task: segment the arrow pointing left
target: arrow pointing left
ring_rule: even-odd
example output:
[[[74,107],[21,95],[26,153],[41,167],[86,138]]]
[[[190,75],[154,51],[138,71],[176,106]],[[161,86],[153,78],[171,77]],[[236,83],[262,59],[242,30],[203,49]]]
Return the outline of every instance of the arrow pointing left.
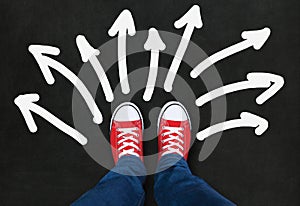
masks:
[[[80,133],[68,125],[63,122],[55,116],[53,115],[45,109],[34,103],[38,101],[40,97],[39,96],[38,94],[25,94],[23,95],[19,95],[19,96],[15,98],[14,102],[19,108],[21,112],[30,131],[30,132],[35,133],[37,130],[37,126],[33,118],[32,113],[36,113],[37,114],[59,129],[65,133],[70,136],[82,145],[86,145],[88,140]]]
[[[33,55],[37,62],[44,76],[47,83],[51,85],[55,82],[54,78],[50,70],[50,67],[54,69],[60,73],[72,83],[78,90],[86,102],[90,110],[94,117],[93,120],[96,124],[98,124],[102,123],[103,119],[102,115],[92,96],[82,81],[72,72],[65,66],[61,63],[49,57],[44,55],[44,54],[53,55],[57,56],[60,52],[58,48],[50,46],[36,45],[30,45],[28,49],[29,49],[29,52]]]

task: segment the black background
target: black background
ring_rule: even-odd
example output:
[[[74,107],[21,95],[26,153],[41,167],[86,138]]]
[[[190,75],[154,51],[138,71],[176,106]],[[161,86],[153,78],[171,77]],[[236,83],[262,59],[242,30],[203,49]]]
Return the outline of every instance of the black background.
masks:
[[[299,128],[300,119],[299,102],[300,57],[298,52],[300,41],[300,3],[296,0],[283,1],[277,0],[218,0],[200,1],[172,0],[156,1],[126,0],[110,1],[106,0],[88,1],[36,0],[0,1],[1,28],[1,56],[0,67],[1,77],[0,152],[0,205],[68,205],[96,183],[108,171],[96,163],[79,144],[56,129],[42,118],[34,116],[39,129],[35,135],[30,133],[19,110],[12,102],[18,94],[37,92],[42,97],[38,103],[66,122],[72,125],[71,103],[73,86],[62,76],[54,72],[56,83],[52,86],[47,85],[34,59],[26,49],[31,44],[55,45],[61,49],[61,54],[56,59],[68,66],[74,73],[78,72],[82,64],[75,42],[76,34],[85,34],[94,45],[100,45],[111,39],[106,33],[119,13],[126,8],[130,9],[134,17],[137,30],[146,30],[153,26],[160,30],[170,31],[181,35],[183,31],[174,28],[172,24],[194,4],[198,4],[202,7],[203,28],[194,32],[192,40],[209,54],[217,51],[241,40],[240,35],[241,31],[249,29],[258,29],[268,26],[272,29],[272,35],[264,47],[259,51],[249,49],[220,62],[216,66],[225,84],[243,80],[249,71],[263,71],[282,75],[287,83],[281,91],[262,106],[256,105],[254,99],[263,90],[244,91],[228,96],[228,119],[238,118],[240,111],[249,111],[269,119],[270,126],[266,133],[257,139],[252,129],[237,129],[225,132],[214,153],[205,161],[201,163],[196,160],[202,143],[196,142],[191,151],[189,162],[193,173],[203,178],[224,195],[239,205],[270,205],[274,206],[293,205],[300,205],[300,175],[299,158],[300,135]],[[147,193],[146,205],[156,205],[152,195],[153,177],[149,177],[145,186]],[[171,58],[162,62],[166,68],[171,63]],[[129,65],[134,65],[138,58],[131,57]],[[185,74],[189,74],[189,69],[179,70]],[[209,105],[202,108],[204,113],[209,110]],[[147,59],[142,66],[148,66]]]

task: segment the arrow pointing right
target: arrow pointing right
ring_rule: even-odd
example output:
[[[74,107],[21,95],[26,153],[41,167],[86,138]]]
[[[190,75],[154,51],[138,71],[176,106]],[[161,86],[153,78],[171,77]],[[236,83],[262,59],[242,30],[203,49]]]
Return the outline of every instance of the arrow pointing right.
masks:
[[[241,36],[245,40],[241,42],[233,45],[214,54],[203,61],[199,64],[191,71],[190,76],[193,78],[195,78],[201,74],[201,73],[212,65],[221,60],[234,54],[249,48],[253,46],[255,50],[259,50],[265,43],[269,37],[271,33],[270,29],[266,27],[266,28],[260,30],[248,31],[244,31]]]
[[[269,73],[257,72],[252,72],[254,73],[249,73],[247,76],[247,80],[245,81],[238,82],[221,87],[207,93],[203,95],[196,100],[196,104],[197,106],[201,106],[214,99],[227,94],[230,93],[247,89],[264,88],[268,88],[268,89],[258,96],[256,99],[257,104],[262,104],[274,95],[282,88],[284,84],[284,80],[281,76]]]
[[[150,101],[155,87],[155,84],[157,76],[158,68],[159,56],[159,52],[164,50],[167,47],[161,39],[158,32],[155,28],[151,28],[149,31],[149,35],[147,40],[145,44],[144,45],[145,50],[150,50],[151,52],[150,67],[148,79],[145,92],[144,91],[143,99],[146,101]]]
[[[37,114],[59,129],[73,138],[82,145],[88,144],[87,143],[87,139],[80,133],[60,120],[56,117],[43,108],[33,102],[37,102],[40,98],[38,94],[26,94],[24,95],[20,95],[16,98],[15,98],[14,102],[19,108],[21,112],[30,131],[30,132],[34,133],[37,131],[37,127],[33,118],[32,113],[32,112]]]
[[[203,130],[197,133],[197,139],[201,141],[202,141],[212,135],[220,132],[223,131],[235,128],[244,127],[250,127],[255,128],[255,134],[257,135],[261,135],[267,130],[268,126],[268,121],[265,119],[251,113],[247,112],[242,112],[240,115],[240,119],[237,119],[231,120],[214,125]]]
[[[134,36],[136,32],[133,18],[131,12],[126,9],[121,12],[121,13],[107,33],[112,37],[118,34],[118,57],[119,75],[122,92],[127,95],[130,91],[130,89],[127,74],[127,69],[126,40],[127,32],[130,36]]]

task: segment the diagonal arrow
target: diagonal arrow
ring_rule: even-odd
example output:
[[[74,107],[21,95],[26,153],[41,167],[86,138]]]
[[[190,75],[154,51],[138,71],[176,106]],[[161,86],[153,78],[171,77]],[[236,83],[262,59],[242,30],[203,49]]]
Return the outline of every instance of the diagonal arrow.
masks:
[[[197,106],[201,106],[214,99],[229,93],[233,93],[234,92],[248,89],[263,88],[268,88],[268,89],[258,96],[256,99],[257,104],[262,104],[274,95],[282,88],[284,84],[284,80],[281,76],[269,73],[265,73],[261,72],[257,73],[253,72],[255,73],[249,73],[247,76],[247,80],[245,81],[238,82],[221,87],[207,93],[203,95],[196,100],[196,104]]]
[[[126,46],[126,40],[127,32],[130,36],[134,36],[136,32],[135,27],[134,21],[131,12],[126,9],[121,12],[121,13],[107,33],[112,37],[118,34],[118,57],[119,75],[122,92],[127,95],[130,91],[130,89],[127,74],[127,67]]]
[[[100,53],[100,51],[92,47],[83,35],[78,35],[76,38],[76,42],[82,58],[82,61],[85,62],[89,61],[93,67],[97,75],[103,89],[106,99],[108,102],[112,102],[114,98],[113,92],[106,74],[104,70],[97,57]]]
[[[255,134],[257,135],[261,135],[267,130],[268,126],[268,121],[265,119],[251,113],[246,112],[242,112],[240,115],[240,119],[235,119],[220,123],[217,124],[207,128],[197,133],[197,139],[201,141],[205,139],[214,134],[227,130],[235,128],[244,127],[251,127],[255,128]]]
[[[182,37],[181,41],[176,52],[175,57],[174,57],[168,73],[165,81],[164,86],[165,91],[169,92],[172,91],[172,86],[176,75],[187,48],[188,45],[192,35],[195,28],[201,28],[203,25],[202,18],[201,20],[200,8],[198,5],[194,5],[186,14],[174,23],[174,26],[178,29],[183,27],[186,26],[185,30]]]
[[[63,122],[59,119],[50,113],[45,109],[34,103],[38,101],[40,97],[39,96],[38,94],[27,94],[23,95],[19,95],[17,98],[15,98],[14,102],[19,108],[21,112],[30,131],[30,132],[35,133],[37,130],[37,126],[33,118],[32,113],[36,113],[37,114],[59,129],[65,133],[73,138],[82,145],[88,144],[87,143],[87,139],[80,133],[68,125]]]
[[[151,51],[150,63],[150,67],[149,74],[147,82],[146,89],[144,93],[143,98],[145,101],[150,101],[153,93],[154,91],[158,70],[159,54],[159,52],[165,50],[166,46],[159,36],[159,32],[154,28],[150,28],[149,31],[148,39],[146,41],[144,45],[145,50]]]
[[[50,67],[54,69],[60,73],[66,78],[75,86],[86,102],[90,110],[94,117],[93,120],[95,123],[99,124],[103,121],[102,115],[99,109],[90,93],[86,87],[83,83],[77,76],[61,63],[49,57],[44,55],[44,54],[53,55],[57,56],[60,52],[58,48],[50,46],[36,45],[30,45],[28,49],[29,49],[29,52],[33,55],[39,66],[42,72],[47,83],[51,85],[55,82],[54,78],[50,70]]]
[[[252,47],[256,50],[259,50],[265,43],[269,37],[271,33],[270,29],[266,27],[266,28],[260,30],[248,31],[243,31],[241,35],[244,40],[244,41],[240,42],[222,50],[214,54],[203,61],[199,64],[191,71],[190,76],[193,78],[195,78],[201,74],[201,73],[212,65],[221,60],[232,55],[242,51],[251,47]]]

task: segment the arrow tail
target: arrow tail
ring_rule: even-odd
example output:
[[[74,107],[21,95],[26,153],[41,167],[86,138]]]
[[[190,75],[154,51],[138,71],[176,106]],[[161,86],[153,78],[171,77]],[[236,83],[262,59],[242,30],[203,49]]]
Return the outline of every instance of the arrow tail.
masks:
[[[243,40],[245,41],[240,42],[222,50],[218,52],[217,52],[206,59],[199,64],[192,70],[190,75],[191,75],[192,78],[196,78],[198,76],[207,69],[214,64],[221,60],[239,52],[248,48],[252,46],[251,45],[247,40]]]
[[[143,98],[146,101],[150,101],[153,93],[154,91],[156,81],[157,77],[158,69],[159,55],[159,51],[151,51],[150,67],[149,74],[147,82],[146,89],[144,93]]]
[[[231,84],[218,88],[207,93],[199,97],[196,101],[196,105],[198,106],[202,106],[207,103],[221,96],[238,91],[255,88],[259,87],[259,85],[256,86],[251,84],[249,81],[241,81],[243,82],[239,82]]]
[[[42,117],[43,118],[50,123],[66,134],[70,136],[82,145],[88,144],[87,143],[87,139],[80,133],[76,130],[69,126],[52,114],[45,109],[35,104],[31,104],[30,110],[31,110]],[[32,117],[32,115],[30,113],[31,119]],[[34,121],[32,118],[33,121],[34,123]],[[26,122],[27,124],[27,121]]]
[[[126,47],[126,34],[119,33],[118,40],[118,57],[119,75],[122,92],[125,94],[127,94],[131,91],[130,90],[127,73],[127,66]]]
[[[239,119],[235,119],[237,120],[231,120],[224,122],[216,124],[201,131],[197,133],[197,139],[201,141],[205,140],[206,138],[210,137],[210,136],[223,131],[235,128],[243,127],[247,127],[249,125],[245,125],[243,120]]]

